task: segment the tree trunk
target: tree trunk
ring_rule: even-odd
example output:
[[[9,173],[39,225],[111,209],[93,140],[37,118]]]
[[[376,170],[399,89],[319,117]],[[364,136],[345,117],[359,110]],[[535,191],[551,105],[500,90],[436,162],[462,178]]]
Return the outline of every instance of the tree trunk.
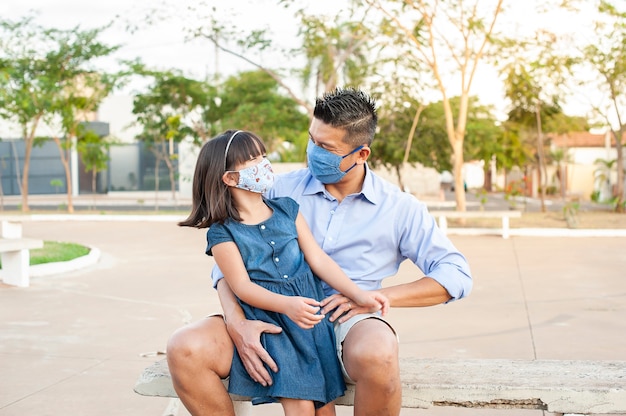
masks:
[[[405,165],[403,164],[401,165],[396,165],[395,168],[399,186],[405,193],[407,188],[403,181],[403,178],[401,173],[402,167]]]
[[[466,211],[466,202],[465,185],[463,175],[463,167],[464,163],[463,150],[463,140],[457,140],[453,143],[454,159],[453,165],[454,169],[455,197],[456,203],[456,211]]]
[[[621,213],[625,213],[626,209],[624,202],[624,163],[623,146],[621,141],[623,136],[626,131],[626,126],[622,126],[619,131],[613,133],[615,137],[616,142],[617,162],[617,173],[616,196],[617,200],[616,202],[615,211]]]
[[[167,156],[164,160],[168,169],[168,173],[170,180],[170,187],[173,201],[176,201],[176,192],[175,179],[174,168],[171,159]]]
[[[543,139],[541,118],[540,111],[540,103],[538,100],[536,107],[537,135],[537,145],[539,172],[540,197],[541,203],[541,212],[546,212],[545,199],[545,194],[547,183],[546,176],[547,178],[547,171],[545,163],[545,159]]]
[[[95,211],[96,205],[96,195],[97,175],[98,171],[96,167],[94,166],[91,173],[92,173],[91,185],[92,193],[92,209],[94,209]]]
[[[416,128],[422,111],[423,111],[424,107],[421,103],[417,109],[415,114],[409,135],[407,139],[407,143],[406,145],[402,163],[403,165],[407,163],[409,158],[410,151]]]
[[[25,213],[30,211],[28,203],[29,189],[29,175],[30,161],[36,130],[40,117],[35,117],[32,128],[29,134],[27,134],[27,126],[23,126],[23,130],[25,145],[25,149],[24,164],[23,168],[21,186],[20,185],[22,204],[21,211]]]
[[[65,149],[59,137],[53,137],[53,139],[57,145],[59,149],[61,161],[64,168],[66,180],[67,194],[67,203],[68,201],[67,209],[68,213],[74,213],[74,210],[72,196],[72,184],[71,171],[69,163],[69,155],[64,152],[71,152],[71,145],[67,145]]]
[[[612,131],[615,138],[617,158],[616,165],[617,163],[617,180],[616,193],[617,199],[615,209],[616,212],[623,213],[626,209],[624,205],[624,168],[625,170],[624,162],[622,141],[623,137],[626,132],[626,127],[622,121],[620,110],[618,103],[616,91],[612,83],[609,83],[611,87],[611,97],[619,127],[619,131]]]
[[[154,172],[155,178],[155,211],[158,211],[159,205],[158,197],[159,195],[159,171],[160,159],[159,154],[155,153],[156,157],[155,164],[155,174]]]
[[[22,180],[21,173],[19,167],[19,159],[17,153],[17,151],[15,145],[15,141],[11,141],[11,145],[12,155],[14,160],[15,170],[17,181],[18,187],[20,192],[20,196],[22,193]],[[26,137],[25,134],[24,137]]]

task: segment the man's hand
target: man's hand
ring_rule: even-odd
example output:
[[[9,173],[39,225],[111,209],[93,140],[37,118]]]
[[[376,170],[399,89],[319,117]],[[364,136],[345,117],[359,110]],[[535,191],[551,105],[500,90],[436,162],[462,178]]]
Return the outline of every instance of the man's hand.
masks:
[[[334,310],[333,314],[329,318],[331,322],[333,322],[338,319],[341,324],[355,315],[365,313],[370,313],[370,307],[361,307],[350,299],[341,294],[334,294],[319,302],[322,307],[321,314],[325,315],[329,312]]]
[[[272,358],[264,348],[260,342],[260,337],[262,333],[276,334],[282,332],[282,328],[271,324],[260,321],[246,320],[245,319],[238,322],[230,323],[227,322],[227,329],[246,370],[253,380],[265,386],[272,384],[272,377],[265,367],[264,362],[274,372],[278,372],[278,367]]]

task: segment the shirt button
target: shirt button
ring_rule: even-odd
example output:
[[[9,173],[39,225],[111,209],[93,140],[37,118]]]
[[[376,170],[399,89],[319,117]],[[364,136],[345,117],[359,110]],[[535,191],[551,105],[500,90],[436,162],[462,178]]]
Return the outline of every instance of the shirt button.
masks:
[[[271,245],[275,245],[275,242],[273,241],[270,242]]]
[[[288,275],[283,275],[283,278],[288,278]]]
[[[336,212],[333,210],[331,210],[330,213],[332,215]]]
[[[273,260],[275,260],[275,262],[279,262],[279,258],[277,257]]]
[[[263,230],[266,228],[265,225],[261,225],[260,228]]]

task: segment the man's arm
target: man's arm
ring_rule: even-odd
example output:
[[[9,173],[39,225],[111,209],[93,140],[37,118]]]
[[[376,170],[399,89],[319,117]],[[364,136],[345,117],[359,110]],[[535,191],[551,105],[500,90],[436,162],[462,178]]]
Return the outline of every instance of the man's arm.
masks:
[[[379,289],[389,300],[391,307],[423,307],[437,305],[449,301],[452,297],[443,286],[433,279],[428,277],[423,277],[418,280],[412,282]],[[326,314],[331,311],[335,310],[330,317],[330,321],[333,322],[338,318],[340,322],[344,322],[357,314],[368,313],[366,309],[359,306],[346,297],[341,294],[334,294],[325,299],[321,303],[323,306],[322,313]]]
[[[445,288],[432,278],[424,277],[418,280],[408,283],[392,286],[385,288],[379,290],[387,296],[392,307],[421,307],[437,305],[448,301],[452,298]]]
[[[261,333],[279,333],[283,330],[280,327],[260,321],[253,321],[247,320],[234,294],[225,279],[220,279],[217,283],[217,290],[224,314],[225,321],[228,332],[247,371],[253,380],[265,386],[272,384],[272,377],[263,364],[266,364],[275,372],[279,371],[277,365],[260,343],[260,337]]]

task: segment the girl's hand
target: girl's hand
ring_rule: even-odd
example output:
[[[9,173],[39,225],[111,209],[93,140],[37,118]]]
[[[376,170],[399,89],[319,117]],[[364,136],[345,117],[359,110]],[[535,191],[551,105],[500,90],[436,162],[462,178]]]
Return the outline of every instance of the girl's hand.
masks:
[[[318,313],[320,309],[320,303],[314,299],[296,296],[289,296],[286,302],[286,307],[284,313],[299,326],[304,329],[308,329],[312,328],[326,316]]]
[[[372,313],[380,311],[382,316],[386,315],[388,311],[389,307],[389,301],[387,297],[381,293],[376,291],[360,291],[362,292],[355,301],[360,306],[364,308],[369,312]]]

